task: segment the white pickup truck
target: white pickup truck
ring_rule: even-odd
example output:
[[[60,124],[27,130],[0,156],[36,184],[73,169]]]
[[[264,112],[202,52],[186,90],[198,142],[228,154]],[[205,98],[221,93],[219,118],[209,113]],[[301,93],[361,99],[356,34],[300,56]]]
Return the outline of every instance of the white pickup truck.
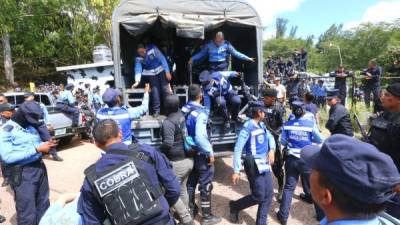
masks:
[[[55,103],[50,95],[46,93],[35,93],[35,101],[36,101],[45,105],[49,113],[48,118],[47,125],[52,136],[53,136],[57,139],[60,139],[64,143],[68,143],[75,135],[86,131],[86,129],[83,125],[82,120],[84,120],[81,113],[80,118],[78,128],[72,129],[72,120],[70,116],[63,113],[55,109]],[[18,105],[24,103],[24,93],[20,92],[15,93],[4,93],[7,99],[10,104],[15,104],[18,108]]]

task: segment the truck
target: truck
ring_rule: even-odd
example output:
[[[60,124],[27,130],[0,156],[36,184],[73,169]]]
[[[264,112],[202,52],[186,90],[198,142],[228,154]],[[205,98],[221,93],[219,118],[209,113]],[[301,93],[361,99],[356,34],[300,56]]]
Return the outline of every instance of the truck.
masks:
[[[244,0],[187,0],[183,1],[177,0],[162,1],[150,0],[125,0],[120,3],[113,12],[112,21],[112,48],[113,54],[115,86],[122,90],[124,102],[127,106],[135,106],[141,103],[143,90],[130,88],[134,81],[134,65],[137,45],[146,41],[155,44],[172,61],[171,66],[173,77],[171,84],[174,94],[178,95],[182,105],[188,101],[188,86],[194,83],[199,84],[199,75],[202,69],[207,67],[207,61],[192,68],[187,63],[191,56],[199,51],[202,45],[211,40],[218,31],[222,31],[229,42],[239,51],[251,57],[256,58],[256,63],[243,62],[234,58],[230,59],[231,70],[243,72],[244,81],[253,95],[257,95],[263,76],[263,28],[261,20],[255,9]],[[225,128],[222,117],[214,115],[210,117],[210,139],[218,156],[231,154],[232,146],[236,141],[241,123],[230,120],[228,129]],[[148,115],[131,123],[136,137],[140,142],[156,146],[161,145],[160,129],[164,116],[154,117]],[[241,88],[236,82],[232,83],[239,91],[239,95],[243,95]]]
[[[47,109],[49,114],[48,119],[47,125],[49,129],[51,135],[56,139],[60,139],[64,143],[69,143],[76,134],[80,134],[85,135],[86,127],[82,124],[85,119],[81,113],[80,117],[79,124],[77,128],[72,128],[72,121],[71,117],[55,109],[55,103],[53,99],[49,93],[35,93],[35,101],[44,105]],[[10,104],[16,105],[18,110],[18,105],[22,104],[25,101],[23,92],[17,92],[13,93],[4,93],[5,96]]]

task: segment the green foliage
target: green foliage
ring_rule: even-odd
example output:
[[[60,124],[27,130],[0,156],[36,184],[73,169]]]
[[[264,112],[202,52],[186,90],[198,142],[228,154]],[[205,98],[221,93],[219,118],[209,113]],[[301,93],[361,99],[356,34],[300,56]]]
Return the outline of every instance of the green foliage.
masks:
[[[379,64],[384,67],[384,71],[391,71],[390,68],[394,67],[393,62],[400,59],[400,20],[390,23],[368,24],[363,24],[351,30],[343,31],[343,26],[334,24],[325,32],[319,37],[317,43],[313,44],[312,41],[313,37],[309,37],[305,39],[290,37],[282,37],[265,41],[264,49],[265,57],[271,54],[277,57],[281,56],[285,58],[290,57],[293,50],[304,46],[308,51],[309,60],[308,67],[313,71],[317,73],[322,73],[334,70],[340,65],[340,61],[339,52],[336,46],[340,47],[341,52],[343,59],[343,63],[346,69],[358,71],[367,67],[368,61],[372,59],[377,59]]]

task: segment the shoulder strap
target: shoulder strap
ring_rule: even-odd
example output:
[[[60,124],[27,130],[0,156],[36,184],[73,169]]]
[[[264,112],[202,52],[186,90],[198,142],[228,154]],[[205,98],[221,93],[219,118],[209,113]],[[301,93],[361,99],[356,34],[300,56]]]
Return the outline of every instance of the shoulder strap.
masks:
[[[124,155],[126,156],[135,158],[146,162],[150,164],[154,165],[154,162],[152,158],[139,150],[140,146],[136,143],[131,143],[133,144],[129,145],[129,150],[121,150],[115,149],[107,151],[112,154]]]

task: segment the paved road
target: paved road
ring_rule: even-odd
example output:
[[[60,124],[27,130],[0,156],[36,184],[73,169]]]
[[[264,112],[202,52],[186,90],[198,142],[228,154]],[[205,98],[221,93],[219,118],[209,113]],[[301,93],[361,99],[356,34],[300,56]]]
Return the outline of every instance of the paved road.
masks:
[[[78,192],[84,179],[83,172],[85,168],[97,160],[100,156],[100,151],[92,144],[78,140],[74,140],[71,144],[60,147],[59,152],[60,156],[64,158],[64,162],[55,162],[51,160],[45,159],[49,177],[50,191],[51,189],[50,198],[51,202],[55,201],[61,193],[72,192]],[[227,221],[229,210],[228,205],[229,200],[238,198],[249,193],[249,189],[247,181],[244,174],[238,185],[232,187],[230,182],[231,166],[232,161],[231,156],[217,160],[216,165],[216,174],[213,195],[213,199],[214,213],[225,218],[221,224],[231,224]],[[299,201],[297,197],[301,190],[301,186],[296,189],[296,194],[292,203],[291,216],[288,222],[291,225],[307,225],[318,224],[313,218],[314,214],[312,206]],[[6,216],[8,221],[3,224],[16,224],[15,217],[15,208],[11,188],[0,188],[0,214]],[[257,207],[254,206],[241,213],[241,220],[242,224],[255,224],[255,218]],[[275,213],[280,205],[274,201],[269,214],[268,224],[279,225],[275,218]],[[277,189],[275,181],[275,194]]]

